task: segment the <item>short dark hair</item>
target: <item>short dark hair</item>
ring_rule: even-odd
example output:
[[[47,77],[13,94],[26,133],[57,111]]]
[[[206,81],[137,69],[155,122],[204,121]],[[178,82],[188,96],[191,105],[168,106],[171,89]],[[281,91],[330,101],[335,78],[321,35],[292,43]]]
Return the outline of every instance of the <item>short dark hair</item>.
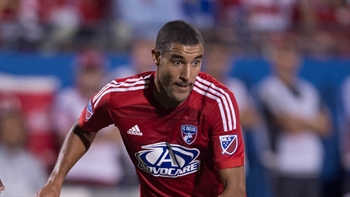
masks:
[[[199,44],[204,45],[204,42],[201,34],[197,28],[196,28],[192,25],[184,21],[180,20],[174,20],[176,21],[171,21],[167,23],[159,30],[156,41],[156,49],[162,54],[167,51],[169,51],[172,43],[179,43],[183,45],[187,45],[191,46]]]

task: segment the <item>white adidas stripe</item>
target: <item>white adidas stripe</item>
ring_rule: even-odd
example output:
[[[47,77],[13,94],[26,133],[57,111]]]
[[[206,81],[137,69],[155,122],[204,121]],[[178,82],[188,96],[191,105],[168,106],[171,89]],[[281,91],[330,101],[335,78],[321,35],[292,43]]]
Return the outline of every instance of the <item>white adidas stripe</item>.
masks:
[[[141,84],[148,84],[149,82],[149,80],[145,80],[149,78],[150,78],[151,74],[144,77],[134,78],[127,79],[126,81],[121,82],[117,82],[114,80],[103,87],[93,98],[93,102],[95,101],[97,97],[98,97],[107,89],[111,87],[119,87],[123,85],[126,86],[131,86]],[[135,83],[127,83],[129,82],[137,82]]]
[[[95,102],[96,99],[108,89],[113,88],[117,88],[123,86],[130,87],[138,85],[147,84],[149,83],[149,79],[148,81],[139,81],[132,83],[124,83],[126,82],[119,83],[115,83],[115,84],[112,82],[104,86],[93,98],[93,102]],[[125,89],[127,89],[126,87]]]
[[[207,86],[203,85],[199,83],[197,85],[201,88],[208,91],[213,94],[208,94],[209,97],[213,99],[218,101],[219,102],[219,106],[221,110],[224,110],[222,104],[224,105],[225,109],[229,109],[230,108],[227,100],[224,96],[224,98],[220,98],[224,95],[214,89]],[[232,117],[230,111],[231,110],[226,110],[228,114],[227,115],[228,122],[232,122],[233,121],[231,117]],[[232,124],[228,124],[230,130],[232,130]],[[225,116],[225,113],[223,113],[223,116]],[[225,120],[227,119],[222,119]]]
[[[97,105],[104,95],[105,95],[112,92],[123,92],[137,90],[148,88],[148,85],[144,86],[131,87],[127,88],[115,88],[109,89],[102,93],[101,96],[97,97],[93,102],[94,102],[94,107],[98,106]]]
[[[147,76],[134,79],[127,79],[126,81],[120,82],[119,83],[114,80],[106,85],[94,96],[92,100],[95,108],[97,105],[104,95],[105,95],[112,92],[123,92],[137,90],[148,88],[149,81],[150,80],[148,78],[152,75],[147,75]],[[129,82],[134,82],[132,83],[127,83]],[[147,79],[148,79],[148,80],[144,80]]]
[[[197,76],[194,89],[195,91],[216,101],[217,101],[222,119],[224,130],[224,131],[228,131],[234,129],[236,129],[237,119],[236,121],[235,111],[233,106],[232,101],[228,93],[223,90],[223,89],[216,86],[212,83]]]

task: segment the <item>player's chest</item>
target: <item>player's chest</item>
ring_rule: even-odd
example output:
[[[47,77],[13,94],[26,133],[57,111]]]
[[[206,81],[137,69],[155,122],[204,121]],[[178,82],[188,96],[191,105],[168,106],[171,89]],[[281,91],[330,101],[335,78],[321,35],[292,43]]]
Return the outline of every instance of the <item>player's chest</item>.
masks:
[[[122,137],[123,135],[124,140],[133,145],[135,149],[141,148],[141,146],[163,142],[189,147],[203,148],[207,146],[209,138],[208,135],[208,127],[205,123],[205,116],[199,111],[189,107],[169,113],[163,113],[157,112],[153,107],[140,107],[136,108],[129,108],[119,109],[114,118],[116,124],[120,130]]]

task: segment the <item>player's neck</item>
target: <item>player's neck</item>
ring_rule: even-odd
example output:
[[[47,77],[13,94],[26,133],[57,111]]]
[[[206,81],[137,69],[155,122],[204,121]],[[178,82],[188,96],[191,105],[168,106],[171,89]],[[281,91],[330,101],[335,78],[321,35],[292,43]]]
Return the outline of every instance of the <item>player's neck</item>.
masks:
[[[166,109],[173,109],[177,107],[183,103],[184,102],[178,103],[180,102],[176,102],[169,98],[166,91],[161,84],[159,80],[158,81],[156,76],[155,75],[154,82],[155,86],[152,94],[155,99],[158,103],[160,105]]]

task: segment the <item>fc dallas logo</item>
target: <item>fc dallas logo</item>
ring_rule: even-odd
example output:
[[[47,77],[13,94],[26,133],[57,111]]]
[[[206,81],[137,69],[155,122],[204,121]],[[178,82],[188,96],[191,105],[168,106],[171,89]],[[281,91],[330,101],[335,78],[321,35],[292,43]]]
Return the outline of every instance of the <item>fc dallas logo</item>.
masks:
[[[227,154],[231,155],[237,150],[238,144],[238,140],[237,135],[223,135],[225,136],[220,136],[220,142],[222,150],[222,154]]]
[[[184,140],[188,145],[192,144],[195,140],[197,136],[198,130],[196,126],[190,125],[181,125],[181,133]]]

